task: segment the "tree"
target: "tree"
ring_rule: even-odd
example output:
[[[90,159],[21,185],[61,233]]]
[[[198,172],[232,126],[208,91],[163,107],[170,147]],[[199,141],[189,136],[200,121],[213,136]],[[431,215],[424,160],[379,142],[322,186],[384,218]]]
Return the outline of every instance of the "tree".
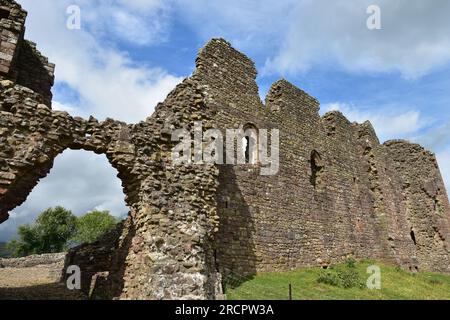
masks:
[[[19,238],[8,243],[8,248],[12,253],[13,256],[24,256],[33,254],[54,253],[61,252],[67,249],[69,241],[76,233],[77,218],[69,211],[59,206],[54,208],[50,208],[41,213],[33,225],[23,225],[18,228],[18,232]]]
[[[74,242],[79,243],[89,243],[93,242],[97,240],[108,231],[114,228],[117,224],[119,222],[118,219],[110,215],[109,211],[99,211],[95,210],[88,213],[81,217],[77,221],[77,230],[76,234],[73,238]]]
[[[7,244],[2,242],[0,242],[0,258],[6,258],[10,257],[11,253],[9,251],[7,247]]]

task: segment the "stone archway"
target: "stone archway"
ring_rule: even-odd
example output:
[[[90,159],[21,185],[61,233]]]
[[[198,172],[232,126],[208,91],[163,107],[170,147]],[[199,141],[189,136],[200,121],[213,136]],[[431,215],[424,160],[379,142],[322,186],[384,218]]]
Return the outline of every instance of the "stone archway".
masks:
[[[54,165],[49,174],[43,179],[39,181],[37,185],[28,196],[25,202],[11,212],[11,218],[4,223],[0,225],[0,242],[10,240],[16,233],[18,226],[30,223],[36,219],[39,214],[50,208],[55,208],[61,206],[76,215],[82,215],[94,210],[109,211],[112,215],[122,219],[128,214],[129,210],[124,201],[124,195],[121,181],[117,177],[117,172],[109,163],[104,155],[98,155],[92,152],[70,150],[68,149],[55,158]]]
[[[144,122],[132,125],[110,119],[100,122],[93,118],[87,120],[70,116],[67,112],[53,111],[46,105],[39,103],[39,96],[35,96],[22,87],[11,82],[2,82],[8,89],[1,92],[15,95],[15,102],[5,111],[1,111],[0,142],[0,214],[3,220],[7,219],[9,211],[22,204],[41,178],[45,177],[53,165],[54,158],[67,149],[84,150],[106,155],[111,165],[117,170],[123,186],[126,204],[130,207],[130,214],[122,229],[116,232],[112,254],[105,256],[100,271],[108,273],[104,281],[99,280],[98,285],[103,284],[109,296],[134,299],[175,299],[186,298],[199,299],[212,298],[219,292],[218,279],[214,271],[211,244],[218,222],[215,196],[219,171],[214,165],[198,166],[191,164],[176,166],[172,163],[171,151],[175,144],[169,139],[173,128],[191,129],[195,119],[203,119],[207,124],[209,115],[204,109],[202,92],[197,87],[196,83],[189,79],[176,88],[158,108],[153,116]],[[72,261],[82,261],[83,251],[74,251]],[[98,254],[100,247],[94,247],[87,250],[92,254]],[[95,276],[98,270],[91,270],[86,274]],[[120,282],[118,288],[110,285]],[[184,95],[182,101],[177,97]]]
[[[92,118],[88,121],[78,118],[73,118],[64,112],[52,111],[46,106],[42,104],[36,104],[37,113],[30,115],[26,107],[18,106],[15,112],[2,112],[3,121],[11,123],[3,128],[1,138],[4,148],[2,160],[2,168],[0,186],[0,210],[3,220],[7,218],[7,213],[24,202],[27,196],[36,185],[38,181],[47,175],[52,167],[54,159],[66,149],[93,151],[98,154],[106,154],[112,166],[117,169],[124,186],[131,182],[124,178],[132,176],[126,170],[132,166],[127,162],[135,159],[130,156],[132,148],[127,144],[124,138],[128,129],[126,125],[112,121],[100,123]],[[13,124],[20,119],[26,125],[18,129]],[[112,132],[112,137],[105,136],[104,132]],[[111,142],[113,136],[118,136],[117,141]],[[126,186],[123,192],[127,193]]]

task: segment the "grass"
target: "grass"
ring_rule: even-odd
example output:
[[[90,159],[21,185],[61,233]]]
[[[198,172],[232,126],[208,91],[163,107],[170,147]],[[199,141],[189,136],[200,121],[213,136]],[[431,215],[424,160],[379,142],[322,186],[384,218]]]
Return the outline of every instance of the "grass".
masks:
[[[292,284],[292,296],[294,300],[371,300],[375,299],[392,300],[450,300],[450,274],[442,274],[426,272],[412,273],[402,270],[397,267],[375,262],[366,261],[356,263],[355,267],[364,283],[370,275],[366,273],[367,267],[375,264],[381,268],[381,290],[371,290],[366,287],[344,288],[317,282],[322,268],[306,268],[290,272],[276,273],[262,273],[234,288],[228,288],[226,293],[229,300],[288,300],[288,285]],[[343,264],[332,267],[331,270],[341,270],[347,268]]]

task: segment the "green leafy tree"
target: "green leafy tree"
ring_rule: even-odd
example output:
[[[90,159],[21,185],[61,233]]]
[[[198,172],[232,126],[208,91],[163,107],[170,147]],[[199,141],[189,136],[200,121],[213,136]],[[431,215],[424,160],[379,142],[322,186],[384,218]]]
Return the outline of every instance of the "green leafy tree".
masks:
[[[34,224],[30,225],[23,225],[18,228],[18,239],[10,241],[7,246],[14,256],[25,256],[33,254],[54,253],[63,251],[67,249],[69,241],[76,233],[77,218],[70,211],[59,206],[54,208],[50,208],[41,213]]]
[[[93,242],[97,240],[108,231],[113,229],[117,224],[119,222],[117,218],[113,217],[108,211],[98,211],[94,210],[77,219],[77,231],[74,237],[73,236],[73,241],[77,243],[89,243]]]

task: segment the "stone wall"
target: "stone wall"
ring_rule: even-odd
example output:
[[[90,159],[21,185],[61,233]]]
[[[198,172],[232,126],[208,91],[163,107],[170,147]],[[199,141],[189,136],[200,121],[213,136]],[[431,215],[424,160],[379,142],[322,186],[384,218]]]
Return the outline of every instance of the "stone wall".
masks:
[[[19,53],[20,42],[23,38],[26,13],[19,4],[6,0],[0,0],[0,26],[1,30],[0,39],[0,74],[15,77],[13,66]]]
[[[62,272],[64,269],[65,253],[55,253],[51,254],[33,255],[21,258],[12,258],[4,259],[0,258],[0,268],[5,268],[14,273],[17,269],[23,269],[30,270],[35,267],[41,267],[46,266],[48,273],[48,277],[52,279],[56,282],[58,282],[63,279],[62,276]]]
[[[122,227],[102,241],[72,249],[65,264],[79,264],[84,271],[83,288],[96,298],[149,299],[210,299],[222,296],[220,281],[240,280],[259,271],[288,270],[304,266],[330,264],[350,255],[389,261],[409,268],[450,272],[449,255],[450,209],[447,196],[434,155],[407,141],[394,141],[380,144],[370,123],[350,123],[340,112],[331,112],[321,117],[317,100],[283,79],[273,84],[263,104],[258,93],[255,64],[223,39],[213,39],[198,53],[196,70],[170,93],[163,103],[158,104],[153,115],[144,121],[132,125],[110,119],[101,122],[92,117],[84,119],[51,109],[50,103],[53,67],[26,40],[35,59],[20,58],[20,46],[15,49],[19,60],[8,74],[0,74],[0,221],[6,221],[9,212],[24,202],[39,180],[47,175],[55,158],[66,149],[80,149],[106,155],[110,163],[119,173],[130,212]],[[276,175],[262,176],[260,164],[228,165],[194,164],[175,165],[172,161],[172,151],[176,143],[170,140],[174,129],[185,129],[191,132],[196,121],[202,121],[203,128],[233,129],[247,127],[280,131],[280,168]]]
[[[423,269],[450,272],[449,242],[450,236],[450,221],[449,217],[450,207],[447,194],[435,156],[419,145],[408,143],[404,141],[395,140],[384,143],[387,155],[391,161],[391,168],[399,177],[399,186],[403,195],[402,204],[405,208],[405,214],[406,225],[404,237],[413,241],[412,257],[418,261],[418,266]],[[398,232],[392,229],[392,237],[396,240],[399,236]],[[396,249],[401,252],[401,247]]]
[[[47,106],[34,99],[35,93],[8,80],[3,80],[0,92],[17,97],[8,104],[8,111],[0,111],[0,126],[0,211],[4,221],[8,212],[22,203],[39,180],[47,175],[53,164],[54,158],[66,149],[80,149],[106,154],[112,166],[117,169],[123,184],[126,201],[130,208],[130,228],[124,230],[124,237],[128,240],[120,243],[119,252],[126,251],[122,258],[124,286],[123,297],[148,298],[205,298],[211,296],[210,288],[215,288],[210,282],[208,255],[212,232],[217,225],[215,198],[217,169],[213,166],[201,166],[189,165],[175,168],[169,161],[173,145],[170,139],[171,126],[183,126],[183,121],[192,116],[203,119],[200,91],[188,80],[177,88],[168,98],[171,108],[162,104],[157,108],[155,117],[134,125],[129,125],[109,119],[101,123],[92,117],[88,120],[72,117],[65,112],[53,111]]]
[[[213,269],[211,249],[213,234],[218,224],[215,199],[218,170],[214,165],[204,166],[191,165],[175,166],[171,163],[171,151],[175,145],[170,139],[173,128],[191,128],[193,119],[203,121],[207,128],[209,113],[205,111],[203,90],[195,80],[187,79],[170,94],[164,103],[158,105],[153,116],[142,122],[132,125],[110,119],[100,122],[92,117],[88,120],[70,116],[67,112],[52,111],[47,98],[51,96],[32,85],[41,76],[33,64],[22,63],[22,68],[27,68],[30,82],[20,81],[20,77],[1,76],[0,83],[1,110],[0,115],[0,216],[3,222],[8,218],[8,212],[23,203],[40,179],[47,175],[53,164],[54,158],[67,149],[81,149],[106,155],[110,163],[119,172],[130,211],[128,220],[117,243],[107,282],[120,277],[122,285],[117,295],[123,298],[169,299],[184,298],[200,299],[211,298],[216,295],[218,277]]]
[[[381,146],[370,123],[359,124],[351,123],[339,112],[330,112],[320,118],[318,101],[301,90],[284,80],[274,83],[269,91],[264,105],[260,100],[256,83],[256,71],[252,62],[222,39],[214,39],[199,54],[195,76],[207,88],[207,107],[212,110],[215,124],[220,128],[238,128],[250,123],[260,129],[280,129],[280,170],[276,176],[261,176],[259,165],[220,166],[218,201],[220,229],[216,239],[217,263],[226,280],[235,281],[260,271],[288,270],[304,266],[327,264],[340,261],[350,255],[360,259],[369,258],[395,263],[410,269],[422,269],[449,272],[449,229],[450,213],[447,196],[434,155],[404,141],[398,142],[399,152],[393,153],[392,141]],[[413,180],[417,185],[416,191],[404,187]],[[429,187],[428,195],[421,184],[424,180]],[[411,238],[411,230],[418,234],[415,241]]]
[[[47,58],[42,55],[36,48],[36,44],[23,39],[25,30],[24,24],[27,14],[19,5],[8,0],[0,0],[0,26],[1,30],[0,53],[0,74],[23,86],[31,89],[43,97],[45,104],[50,105],[52,97],[51,91],[54,81],[54,64],[49,63]]]
[[[67,270],[69,266],[78,266],[81,271],[81,289],[84,294],[92,299],[112,299],[116,293],[120,296],[120,290],[111,287],[113,284],[121,289],[123,285],[123,279],[115,279],[115,281],[107,281],[111,270],[113,256],[117,253],[119,239],[124,227],[124,223],[119,223],[115,229],[107,233],[94,243],[83,244],[77,247],[70,249],[65,258],[63,271]],[[65,272],[61,275],[66,281],[69,275]],[[104,285],[99,285],[101,280]]]
[[[61,265],[60,270],[64,269],[63,268],[64,262],[66,254],[64,253],[55,253],[51,254],[33,255],[27,257],[17,258],[0,259],[0,268],[27,268],[42,265],[48,265],[57,264]]]
[[[36,48],[36,44],[26,40],[21,43],[20,52],[18,56],[16,64],[17,76],[17,83],[23,86],[31,89],[35,92],[41,94],[44,99],[44,104],[51,105],[52,96],[51,89],[54,83],[54,73],[55,65],[48,62],[48,59],[42,55]]]

